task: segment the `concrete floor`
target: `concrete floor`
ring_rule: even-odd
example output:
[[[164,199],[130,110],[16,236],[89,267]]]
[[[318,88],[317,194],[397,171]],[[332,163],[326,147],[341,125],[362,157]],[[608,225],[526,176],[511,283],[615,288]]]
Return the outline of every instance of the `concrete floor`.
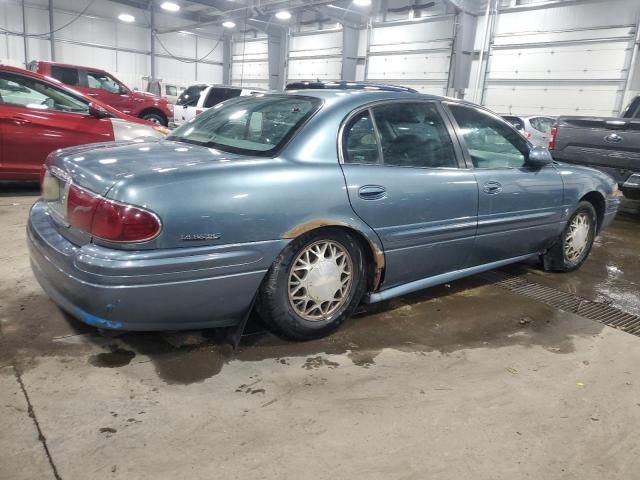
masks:
[[[35,197],[32,189],[5,190],[0,199],[0,479],[249,479],[472,479],[637,479],[640,461],[640,338],[522,297],[475,277],[370,307],[329,338],[309,343],[288,343],[263,331],[255,324],[237,353],[216,339],[215,331],[180,334],[130,334],[117,339],[107,339],[62,314],[41,291],[29,271],[24,235],[25,217]],[[535,266],[518,265],[513,271],[534,281],[595,300],[606,300],[627,311],[640,314],[640,216],[622,215],[598,242],[590,259],[579,273],[548,275]]]

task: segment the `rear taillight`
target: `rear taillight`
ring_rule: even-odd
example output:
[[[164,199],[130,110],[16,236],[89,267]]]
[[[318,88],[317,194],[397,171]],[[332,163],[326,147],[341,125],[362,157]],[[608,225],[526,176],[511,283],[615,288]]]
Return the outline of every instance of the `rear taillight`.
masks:
[[[161,231],[161,223],[157,216],[146,209],[109,200],[76,186],[72,185],[69,189],[67,204],[67,220],[69,224],[90,233],[94,236],[104,240],[116,242],[142,242],[154,238]]]
[[[202,109],[196,109],[195,114],[197,116],[201,114],[206,110]]]
[[[550,132],[550,136],[548,145],[548,149],[550,150],[554,150],[556,145],[556,143],[557,127],[553,127]]]

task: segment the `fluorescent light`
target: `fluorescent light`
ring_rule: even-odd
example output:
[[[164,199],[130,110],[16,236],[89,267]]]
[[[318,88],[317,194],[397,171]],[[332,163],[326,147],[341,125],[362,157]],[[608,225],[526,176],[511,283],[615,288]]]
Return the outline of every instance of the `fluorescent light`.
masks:
[[[371,0],[353,0],[353,4],[357,6],[363,7],[370,6],[371,4]]]
[[[180,10],[180,6],[177,4],[172,2],[166,1],[161,4],[161,8],[168,11],[172,12],[176,12]]]
[[[135,21],[135,17],[132,15],[124,13],[123,13],[118,16],[118,19],[123,22],[130,23]]]
[[[280,19],[281,20],[289,20],[291,17],[292,16],[290,12],[285,10],[281,10],[283,11],[279,11],[275,14],[276,18]]]
[[[222,23],[222,25],[224,28],[228,28],[231,29],[235,27],[237,25],[232,21],[226,21]]]

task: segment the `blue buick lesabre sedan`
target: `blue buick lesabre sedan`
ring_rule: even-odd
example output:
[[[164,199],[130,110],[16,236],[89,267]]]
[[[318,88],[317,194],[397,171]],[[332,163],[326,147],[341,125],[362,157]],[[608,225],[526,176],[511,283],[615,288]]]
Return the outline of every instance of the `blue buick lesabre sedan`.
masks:
[[[614,218],[619,202],[617,186],[611,178],[595,170],[553,162],[547,150],[534,147],[505,121],[482,107],[456,100],[407,92],[324,89],[242,97],[219,104],[159,142],[106,143],[57,151],[48,158],[43,180],[43,196],[31,209],[28,232],[33,271],[44,289],[57,305],[82,321],[109,330],[174,330],[237,325],[254,307],[270,327],[291,339],[309,339],[326,335],[341,325],[361,302],[376,302],[532,257],[540,257],[547,271],[577,270],[589,255],[595,236]]]

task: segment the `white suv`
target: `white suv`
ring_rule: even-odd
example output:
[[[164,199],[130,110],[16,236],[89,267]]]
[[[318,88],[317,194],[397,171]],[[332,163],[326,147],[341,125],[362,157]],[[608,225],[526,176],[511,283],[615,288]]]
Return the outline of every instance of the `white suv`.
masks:
[[[174,110],[174,121],[175,125],[181,125],[193,119],[207,109],[212,107],[228,99],[241,96],[263,93],[265,92],[259,89],[244,89],[239,87],[215,85],[197,84],[189,87],[181,93],[176,103]]]

